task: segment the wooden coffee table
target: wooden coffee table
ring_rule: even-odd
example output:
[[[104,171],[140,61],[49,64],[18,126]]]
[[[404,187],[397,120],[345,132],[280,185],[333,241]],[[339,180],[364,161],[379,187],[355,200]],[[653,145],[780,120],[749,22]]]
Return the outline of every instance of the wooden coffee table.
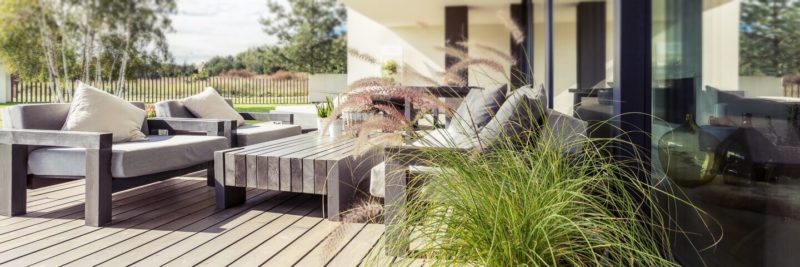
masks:
[[[333,139],[327,136],[321,136],[315,132],[300,135],[254,145],[215,152],[215,186],[217,207],[222,209],[245,203],[245,189],[250,188],[278,191],[325,195],[326,205],[323,209],[323,213],[329,220],[339,220],[339,214],[351,208],[356,201],[369,195],[370,170],[384,160],[382,150],[374,148],[363,151],[356,151],[358,145],[369,145],[359,143],[355,138],[343,137]]]

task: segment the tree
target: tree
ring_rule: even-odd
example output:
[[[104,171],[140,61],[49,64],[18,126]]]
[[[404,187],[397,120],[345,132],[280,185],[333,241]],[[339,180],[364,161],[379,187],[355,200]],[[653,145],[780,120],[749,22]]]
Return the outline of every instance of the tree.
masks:
[[[800,2],[795,0],[743,0],[742,4],[740,49],[741,63],[741,75],[754,75],[781,76],[800,73],[800,29]]]
[[[217,56],[212,58],[204,64],[204,68],[203,69],[207,71],[209,75],[214,76],[218,75],[223,72],[229,70],[237,69],[241,69],[242,67],[233,56],[221,57],[222,56]]]
[[[46,75],[44,74],[45,64],[41,51],[43,50],[38,34],[38,30],[34,16],[37,9],[36,2],[25,0],[4,0],[0,2],[0,61],[11,73],[31,79],[40,80],[46,79]]]
[[[0,4],[0,61],[23,79],[48,80],[55,85],[53,93],[58,101],[62,101],[63,90],[61,85],[73,79],[81,79],[87,83],[93,78],[97,84],[104,79],[117,81],[117,95],[124,93],[124,81],[133,73],[157,72],[159,63],[170,59],[164,33],[172,28],[168,15],[175,12],[175,0],[2,0]]]
[[[314,73],[346,73],[346,45],[344,25],[346,18],[346,12],[342,5],[335,0],[288,0],[288,9],[278,1],[268,0],[267,4],[272,16],[261,20],[265,32],[278,38],[278,45],[270,49],[270,53],[283,61],[288,71]]]

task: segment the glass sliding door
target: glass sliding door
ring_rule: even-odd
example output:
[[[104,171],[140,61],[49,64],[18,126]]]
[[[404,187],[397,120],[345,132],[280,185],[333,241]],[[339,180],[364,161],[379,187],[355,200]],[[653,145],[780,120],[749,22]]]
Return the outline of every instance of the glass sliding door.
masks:
[[[677,237],[673,245],[679,261],[688,266],[748,266],[800,266],[800,29],[800,1],[782,0],[652,0],[652,107],[654,118],[652,123],[653,169],[655,177],[664,177],[708,214],[699,215],[686,209],[677,209],[677,226],[691,238]],[[711,225],[697,224],[696,217],[704,217]],[[702,250],[718,238],[721,242],[710,249]]]

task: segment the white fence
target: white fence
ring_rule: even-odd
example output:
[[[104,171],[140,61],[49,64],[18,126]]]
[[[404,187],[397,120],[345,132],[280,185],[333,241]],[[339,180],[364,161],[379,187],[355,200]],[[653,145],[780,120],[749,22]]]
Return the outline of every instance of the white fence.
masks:
[[[308,103],[324,102],[326,97],[333,97],[345,91],[347,87],[347,74],[314,74],[309,76],[308,93]]]

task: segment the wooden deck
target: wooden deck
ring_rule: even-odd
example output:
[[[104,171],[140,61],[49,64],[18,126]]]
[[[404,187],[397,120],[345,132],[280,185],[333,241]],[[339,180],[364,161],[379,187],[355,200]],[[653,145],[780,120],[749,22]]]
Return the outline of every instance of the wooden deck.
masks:
[[[76,181],[28,191],[28,214],[20,217],[0,217],[0,265],[19,266],[35,265],[40,266],[188,266],[197,265],[220,266],[331,266],[388,265],[394,262],[408,262],[385,257],[375,249],[385,229],[382,224],[350,224],[340,232],[341,241],[332,245],[324,241],[342,224],[321,219],[322,197],[302,194],[252,190],[248,192],[246,205],[223,210],[215,210],[214,189],[205,185],[205,178],[178,177],[154,184],[117,193],[113,197],[113,224],[103,228],[84,227],[83,214],[84,181]]]

